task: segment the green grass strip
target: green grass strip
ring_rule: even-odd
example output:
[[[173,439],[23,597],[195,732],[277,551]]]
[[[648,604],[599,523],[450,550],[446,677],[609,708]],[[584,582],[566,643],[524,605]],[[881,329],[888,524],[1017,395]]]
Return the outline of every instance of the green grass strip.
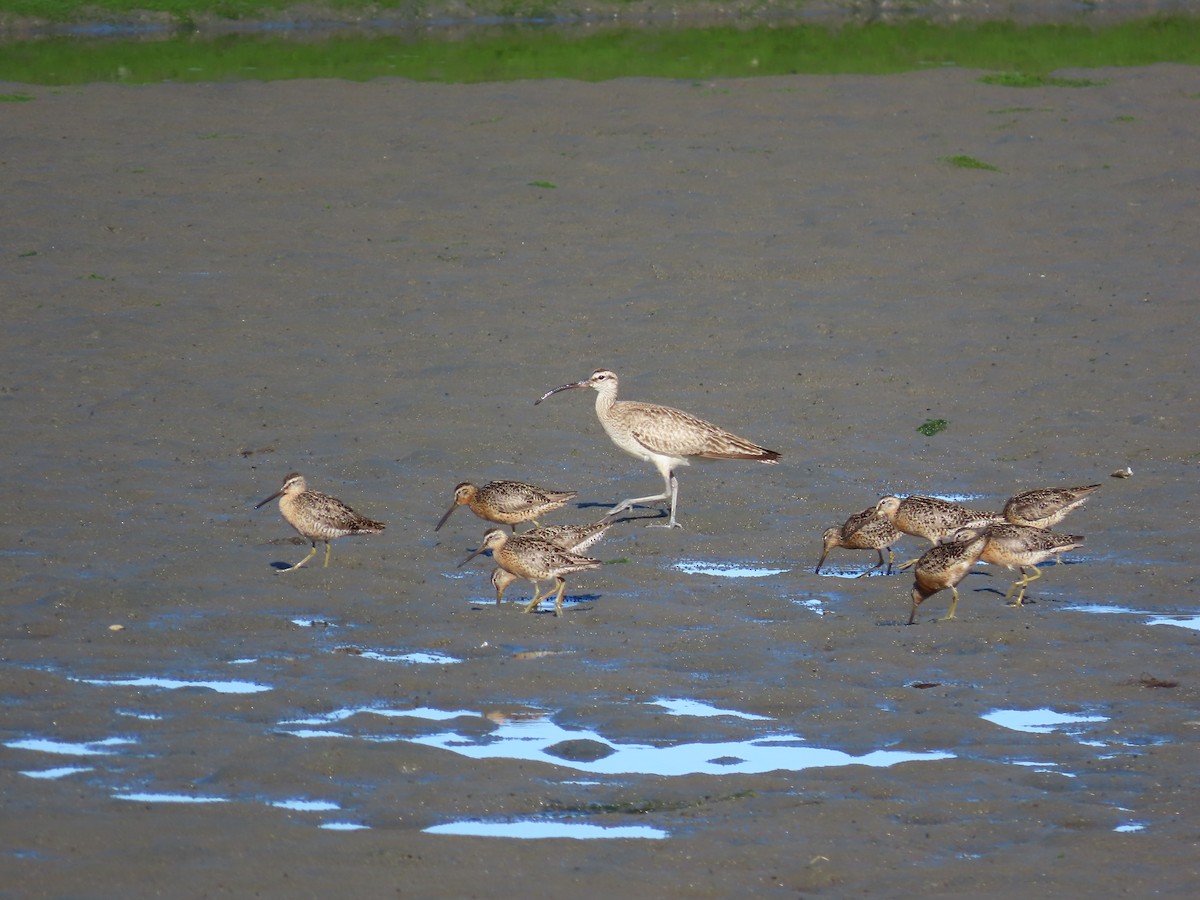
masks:
[[[1164,61],[1200,65],[1200,18],[1176,17],[1136,21],[1095,29],[1078,26],[993,23],[944,26],[928,23],[846,25],[836,29],[814,26],[605,31],[578,39],[550,28],[494,27],[459,41],[400,35],[336,36],[315,42],[265,33],[226,35],[208,38],[186,35],[157,40],[108,40],[55,38],[0,45],[0,80],[31,84],[60,85],[116,81],[134,83],[331,78],[363,80],[389,76],[453,83],[555,78],[599,81],[628,76],[697,79],[809,73],[888,74],[942,65],[1005,72],[1013,84],[1030,84],[1058,68],[1148,65]]]

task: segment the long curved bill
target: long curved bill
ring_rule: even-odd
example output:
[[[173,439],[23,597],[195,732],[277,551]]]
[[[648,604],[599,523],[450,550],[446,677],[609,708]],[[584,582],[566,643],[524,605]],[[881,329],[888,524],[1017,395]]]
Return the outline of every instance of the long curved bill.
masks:
[[[534,401],[534,405],[538,405],[549,397],[557,393],[574,388],[590,387],[590,381],[581,381],[562,385],[551,390],[542,395],[541,397]]]

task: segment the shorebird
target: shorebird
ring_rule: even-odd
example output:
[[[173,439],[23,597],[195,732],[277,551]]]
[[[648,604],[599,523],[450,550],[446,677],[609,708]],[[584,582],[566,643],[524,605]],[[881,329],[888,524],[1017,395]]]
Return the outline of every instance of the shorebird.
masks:
[[[885,565],[883,550],[888,549],[886,574],[891,574],[894,556],[891,546],[903,536],[887,517],[877,512],[874,506],[850,516],[844,524],[827,529],[823,536],[823,549],[814,572],[819,575],[821,567],[831,549],[838,547],[849,549],[875,549],[878,554],[879,563],[862,573],[859,577]]]
[[[704,420],[674,408],[650,403],[618,400],[618,376],[612,370],[598,369],[587,380],[562,385],[547,392],[535,401],[535,406],[556,393],[574,388],[589,387],[597,391],[595,410],[602,427],[617,447],[642,460],[653,464],[664,479],[664,493],[623,500],[610,511],[609,516],[614,516],[642,503],[670,501],[669,521],[655,527],[681,527],[676,518],[678,485],[674,470],[680,466],[689,464],[692,458],[753,460],[765,463],[777,463],[780,453],[765,449]]]
[[[1007,523],[988,525],[981,530],[987,541],[979,556],[980,561],[1002,566],[1010,570],[1019,570],[1022,577],[1011,586],[1004,596],[1006,600],[1017,591],[1013,605],[1021,607],[1026,586],[1042,575],[1037,565],[1081,546],[1084,540],[1082,535],[1061,534],[1030,526]],[[962,532],[955,532],[956,537]]]
[[[317,553],[317,541],[324,541],[326,548],[324,567],[329,565],[331,540],[348,535],[375,534],[383,531],[386,526],[359,514],[338,499],[320,492],[308,490],[303,476],[295,472],[286,476],[280,489],[257,504],[255,510],[278,497],[281,516],[301,535],[312,543],[312,548],[306,557],[294,565],[277,571],[278,574],[302,567]]]
[[[500,606],[503,594],[509,585],[510,585],[519,578],[517,576],[498,566],[493,569],[490,580],[496,592],[496,605]]]
[[[942,590],[949,588],[952,592],[953,597],[948,613],[943,620],[954,619],[958,599],[957,584],[963,580],[977,561],[987,541],[984,528],[960,528],[955,534],[955,539],[947,543],[934,545],[915,561],[911,614],[907,624],[913,624],[919,605],[929,597]]]
[[[599,567],[603,563],[599,560],[579,555],[562,549],[544,540],[526,535],[517,535],[510,538],[502,529],[492,528],[485,533],[479,548],[460,563],[460,567],[479,554],[491,550],[498,566],[510,575],[531,581],[534,585],[534,597],[523,611],[529,613],[558,586],[555,598],[555,616],[562,616],[562,602],[565,589],[565,575]],[[502,579],[493,574],[492,583],[497,589],[497,605],[504,588],[514,579]],[[554,585],[542,594],[538,583],[554,578]]]
[[[575,497],[578,492],[548,490],[526,482],[503,480],[491,482],[479,488],[468,482],[459,483],[454,490],[454,503],[438,522],[434,531],[440,530],[459,505],[467,505],[479,517],[485,520],[510,526],[515,531],[515,525],[530,521],[537,527],[537,518],[561,507]]]
[[[881,498],[876,505],[875,510],[890,520],[896,529],[906,534],[924,538],[934,544],[957,528],[995,523],[1003,520],[1000,514],[975,510],[935,497],[914,495],[902,499],[892,494]]]
[[[529,537],[544,540],[565,551],[580,554],[601,539],[613,523],[606,518],[592,524],[580,525],[556,525],[544,526],[525,533],[520,537]],[[500,605],[503,594],[509,585],[516,580],[517,576],[497,566],[491,574],[491,582],[496,591],[496,604]]]
[[[1062,521],[1069,513],[1085,503],[1091,494],[1102,485],[1094,484],[1086,486],[1036,489],[1019,493],[1008,500],[1003,511],[1004,519],[1013,524],[1048,529]]]

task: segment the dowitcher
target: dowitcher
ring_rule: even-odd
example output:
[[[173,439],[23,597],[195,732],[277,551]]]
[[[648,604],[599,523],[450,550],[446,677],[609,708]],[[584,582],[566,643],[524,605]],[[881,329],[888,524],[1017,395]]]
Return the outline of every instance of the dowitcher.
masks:
[[[496,605],[500,606],[503,594],[509,585],[513,582],[517,580],[517,576],[498,566],[493,569],[490,578],[491,583],[495,589],[496,593]]]
[[[1094,484],[1088,486],[1035,489],[1016,494],[1006,502],[1003,512],[1004,519],[1013,524],[1048,529],[1059,523],[1071,512],[1085,503],[1091,494],[1102,485]]]
[[[1022,606],[1026,585],[1042,576],[1037,565],[1081,546],[1084,540],[1082,535],[1061,534],[1030,526],[1007,523],[992,524],[982,529],[987,541],[979,557],[980,561],[1002,566],[1010,570],[1019,570],[1022,577],[1011,586],[1004,596],[1006,600],[1016,591],[1016,596],[1012,605]]]
[[[328,567],[330,555],[330,541],[343,536],[363,534],[375,534],[383,531],[386,526],[359,514],[338,499],[320,492],[307,489],[304,477],[296,471],[286,476],[280,489],[256,505],[257,509],[278,497],[281,516],[301,535],[312,543],[312,548],[306,557],[291,567],[277,570],[277,574],[301,568],[317,553],[317,541],[324,541],[326,548],[324,566]]]
[[[548,542],[563,550],[579,554],[601,539],[613,523],[606,518],[597,522],[584,525],[549,525],[526,532],[521,537],[537,538]],[[491,574],[491,582],[496,591],[496,604],[500,605],[504,591],[518,577],[498,566]]]
[[[929,597],[947,588],[951,589],[953,598],[945,620],[954,619],[958,599],[957,584],[963,580],[977,561],[987,541],[987,537],[982,527],[960,528],[955,534],[955,539],[943,544],[937,544],[929,549],[915,562],[911,612],[908,624],[913,624],[919,605]]]
[[[534,586],[534,597],[522,610],[528,614],[557,587],[555,599],[555,616],[562,616],[562,603],[565,590],[565,575],[599,567],[602,561],[564,550],[542,539],[525,535],[516,535],[510,538],[502,529],[492,528],[485,533],[479,548],[461,562],[460,567],[476,556],[490,549],[497,565],[511,575],[531,581]],[[503,589],[512,579],[499,578],[493,573],[492,582],[497,589],[497,604]],[[539,583],[553,578],[554,584],[544,594],[540,590]]]
[[[550,490],[520,481],[502,480],[491,482],[479,488],[468,482],[457,484],[454,493],[454,503],[435,526],[435,531],[439,530],[460,505],[467,505],[480,518],[496,523],[509,525],[515,532],[515,525],[532,521],[536,528],[538,517],[561,507],[575,497],[578,492]]]
[[[942,538],[959,528],[1002,521],[1002,516],[996,513],[974,510],[939,498],[919,495],[910,496],[902,499],[892,494],[881,498],[876,505],[876,511],[890,520],[896,529],[906,534],[924,538],[935,544]]]
[[[875,549],[878,554],[878,563],[861,574],[865,575],[885,565],[883,551],[887,548],[886,574],[891,574],[894,557],[891,547],[902,535],[887,517],[877,512],[874,506],[850,516],[842,525],[828,528],[823,534],[823,549],[814,572],[818,574],[830,550],[837,547],[848,549]]]
[[[616,446],[639,459],[653,464],[664,480],[664,493],[622,500],[608,514],[614,516],[642,503],[670,501],[669,521],[656,527],[681,527],[676,519],[678,487],[674,469],[689,464],[692,458],[753,460],[765,463],[777,463],[781,454],[763,448],[704,420],[674,408],[650,403],[618,400],[618,376],[611,370],[597,369],[588,379],[554,388],[535,401],[535,406],[556,393],[574,388],[590,387],[597,392],[595,410],[602,427]]]
[[[535,537],[548,542],[562,549],[576,553],[582,553],[600,540],[615,523],[607,516],[593,523],[580,525],[549,525],[540,527],[525,533],[523,536]]]

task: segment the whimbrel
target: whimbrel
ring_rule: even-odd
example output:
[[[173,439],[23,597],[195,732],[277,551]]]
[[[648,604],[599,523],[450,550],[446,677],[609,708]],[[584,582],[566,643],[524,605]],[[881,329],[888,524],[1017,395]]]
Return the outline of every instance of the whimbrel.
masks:
[[[286,476],[280,489],[257,504],[257,509],[278,497],[281,516],[301,535],[312,543],[312,548],[306,557],[291,567],[277,570],[277,574],[300,568],[316,554],[318,540],[326,544],[325,567],[329,564],[331,540],[349,535],[382,533],[386,526],[359,514],[338,499],[320,492],[308,490],[304,477],[295,472]]]
[[[674,408],[650,403],[618,400],[618,376],[611,370],[597,369],[588,379],[554,388],[535,401],[535,406],[556,393],[574,388],[589,387],[597,391],[596,414],[606,433],[617,447],[642,460],[653,464],[664,479],[664,491],[660,494],[622,500],[608,515],[613,516],[642,503],[670,501],[669,521],[657,527],[681,527],[676,520],[678,485],[674,471],[694,458],[755,460],[764,463],[777,463],[781,454],[763,448],[704,420]]]

